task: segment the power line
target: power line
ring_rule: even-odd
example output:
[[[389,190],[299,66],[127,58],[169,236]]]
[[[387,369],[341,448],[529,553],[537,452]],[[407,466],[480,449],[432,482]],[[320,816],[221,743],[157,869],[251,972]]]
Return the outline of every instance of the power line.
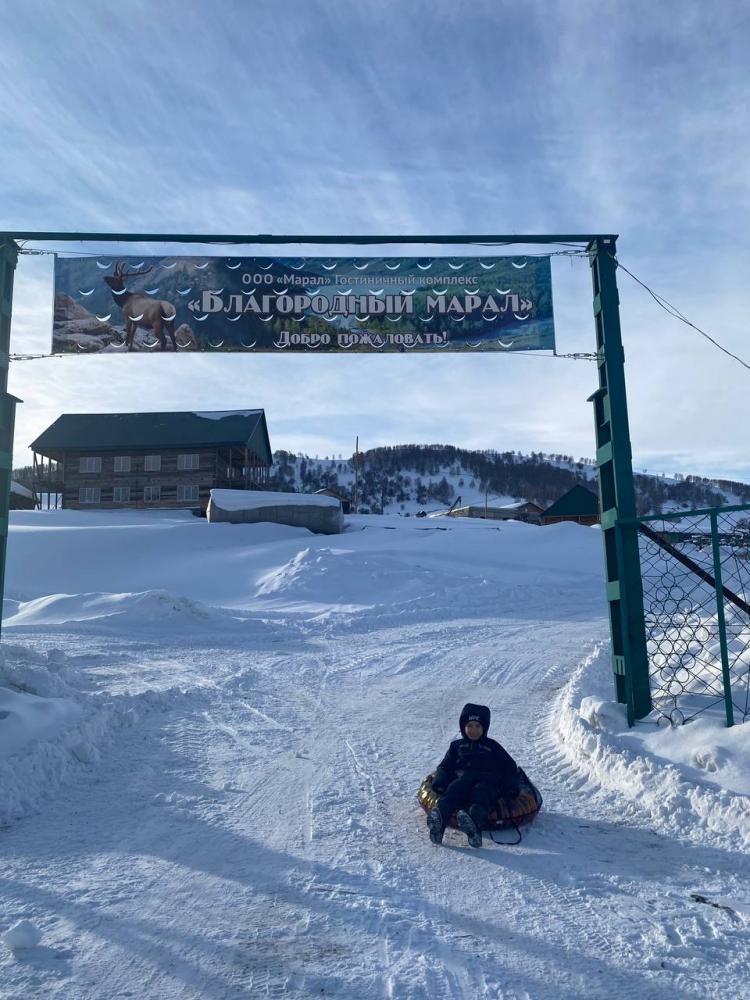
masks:
[[[695,330],[721,351],[739,363],[746,369],[750,370],[750,364],[726,348],[710,335],[691,321],[678,309],[662,296],[657,293],[625,267],[619,260],[615,259],[616,266],[627,274],[652,297],[657,304],[671,316]]]
[[[26,361],[43,359],[58,358],[66,356],[78,356],[71,353],[70,355],[66,355],[59,353],[51,353],[47,354],[9,354],[9,361]]]

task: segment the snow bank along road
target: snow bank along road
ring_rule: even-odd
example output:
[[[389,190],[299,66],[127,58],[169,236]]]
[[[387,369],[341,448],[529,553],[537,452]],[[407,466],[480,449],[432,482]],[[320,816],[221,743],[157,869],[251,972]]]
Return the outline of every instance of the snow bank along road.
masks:
[[[601,998],[750,997],[750,897],[747,854],[710,830],[676,836],[669,823],[597,781],[595,773],[563,740],[559,708],[581,663],[607,675],[606,632],[598,532],[569,525],[548,528],[463,522],[434,527],[395,518],[354,518],[349,532],[332,540],[278,527],[209,525],[176,515],[130,521],[126,515],[30,514],[16,520],[11,545],[5,652],[0,677],[15,735],[0,758],[0,933],[26,918],[43,933],[36,947],[0,950],[0,998],[386,997]],[[414,792],[456,733],[458,711],[466,699],[492,705],[494,734],[544,790],[545,807],[519,847],[468,849],[462,836],[450,831],[441,849],[430,845]]]

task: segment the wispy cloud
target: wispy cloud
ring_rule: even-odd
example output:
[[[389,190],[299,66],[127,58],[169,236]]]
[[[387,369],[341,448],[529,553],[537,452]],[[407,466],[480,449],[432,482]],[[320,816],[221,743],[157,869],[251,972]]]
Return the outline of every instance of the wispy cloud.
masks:
[[[262,2],[110,4],[29,0],[5,9],[0,64],[6,89],[0,115],[0,228],[130,231],[301,232],[619,231],[622,261],[740,354],[746,350],[748,234],[739,221],[749,208],[746,46],[750,16],[746,3],[647,3],[491,2]],[[593,452],[592,417],[585,398],[596,385],[594,366],[583,362],[450,355],[446,357],[103,357],[16,363],[10,389],[26,400],[17,422],[17,460],[35,436],[62,411],[266,406],[274,445],[346,454],[356,432],[369,444],[423,440],[588,454]],[[746,475],[747,372],[661,312],[624,274],[620,285],[635,463],[642,468],[671,460],[677,470]],[[47,349],[51,319],[51,285],[48,259],[23,258],[18,272],[12,347],[17,353]],[[589,351],[594,344],[587,263],[558,261],[553,272],[559,351]]]

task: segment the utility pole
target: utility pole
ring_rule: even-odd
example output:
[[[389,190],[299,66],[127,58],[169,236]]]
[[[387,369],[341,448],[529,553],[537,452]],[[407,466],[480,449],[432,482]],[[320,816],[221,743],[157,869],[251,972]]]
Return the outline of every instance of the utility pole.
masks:
[[[10,489],[16,403],[20,401],[7,392],[13,283],[19,248],[14,240],[0,240],[0,620],[2,615],[9,513]]]
[[[358,435],[355,440],[355,451],[354,474],[354,513],[358,513]]]

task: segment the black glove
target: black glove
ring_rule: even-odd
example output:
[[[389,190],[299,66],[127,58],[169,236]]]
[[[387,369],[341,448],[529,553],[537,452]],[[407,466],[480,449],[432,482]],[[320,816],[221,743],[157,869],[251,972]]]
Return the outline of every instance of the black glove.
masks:
[[[446,788],[444,781],[437,777],[434,777],[432,783],[432,790],[437,793],[441,794],[445,792]]]

